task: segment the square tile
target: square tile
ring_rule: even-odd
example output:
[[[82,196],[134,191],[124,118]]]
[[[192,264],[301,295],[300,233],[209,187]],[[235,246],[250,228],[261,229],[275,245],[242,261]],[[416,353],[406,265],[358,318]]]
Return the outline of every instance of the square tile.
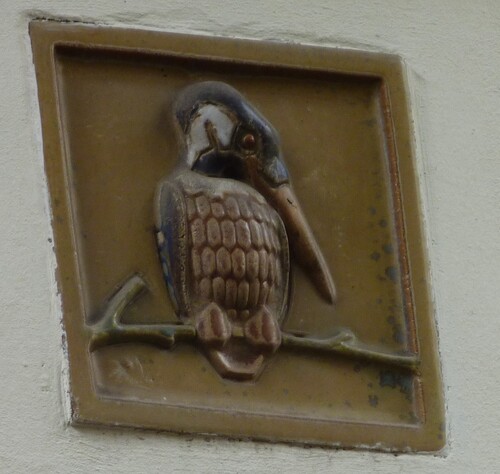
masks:
[[[404,65],[397,56],[345,50],[37,21],[30,25],[41,112],[46,172],[49,186],[60,292],[69,354],[73,421],[249,438],[344,447],[364,447],[402,451],[436,451],[444,447],[443,406],[436,341],[414,165],[413,136],[409,117]],[[338,290],[335,306],[320,297],[308,274],[298,264],[292,251],[289,311],[282,325],[283,344],[268,360],[259,375],[247,381],[237,381],[219,376],[196,339],[178,342],[173,348],[161,347],[154,338],[132,337],[92,346],[104,318],[120,291],[135,274],[145,287],[120,315],[127,327],[180,324],[165,283],[155,239],[155,197],[160,182],[177,168],[181,148],[171,106],[185,87],[203,81],[222,81],[239,91],[277,130],[290,180]],[[336,335],[341,327],[355,334],[355,343],[328,351],[308,347],[300,339],[319,341]]]

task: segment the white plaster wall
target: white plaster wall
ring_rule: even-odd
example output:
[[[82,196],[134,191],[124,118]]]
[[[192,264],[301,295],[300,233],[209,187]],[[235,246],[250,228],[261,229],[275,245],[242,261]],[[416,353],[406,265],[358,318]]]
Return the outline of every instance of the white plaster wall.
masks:
[[[248,0],[218,1],[200,0],[104,0],[89,2],[78,0],[0,0],[0,319],[0,473],[173,472],[433,472],[499,472],[500,379],[498,358],[500,291],[500,46],[500,2],[481,0],[418,1]],[[35,16],[64,18],[109,24],[296,42],[387,51],[403,55],[409,66],[419,144],[418,157],[426,213],[448,413],[449,445],[445,455],[394,455],[370,452],[339,451],[184,437],[128,430],[78,429],[65,425],[61,388],[62,354],[58,307],[53,282],[53,262],[37,107],[27,30],[28,19]]]

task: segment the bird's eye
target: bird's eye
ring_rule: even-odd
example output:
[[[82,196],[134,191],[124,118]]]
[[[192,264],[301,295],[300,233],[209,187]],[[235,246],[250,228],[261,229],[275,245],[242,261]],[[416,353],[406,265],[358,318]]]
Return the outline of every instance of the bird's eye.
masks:
[[[246,150],[250,151],[255,149],[256,144],[256,140],[255,136],[251,133],[247,133],[241,137],[241,146]]]

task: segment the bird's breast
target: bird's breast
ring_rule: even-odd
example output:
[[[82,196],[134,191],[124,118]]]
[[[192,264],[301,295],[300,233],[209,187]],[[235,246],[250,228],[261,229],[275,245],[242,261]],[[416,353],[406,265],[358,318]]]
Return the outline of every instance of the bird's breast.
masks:
[[[209,190],[185,191],[185,196],[188,238],[190,254],[187,259],[191,277],[191,303],[203,304],[213,301],[226,310],[229,317],[234,321],[245,321],[251,314],[253,309],[266,305],[276,311],[283,305],[286,296],[283,290],[288,285],[288,247],[281,220],[275,210],[264,201],[251,193],[233,191],[229,192],[214,193]]]

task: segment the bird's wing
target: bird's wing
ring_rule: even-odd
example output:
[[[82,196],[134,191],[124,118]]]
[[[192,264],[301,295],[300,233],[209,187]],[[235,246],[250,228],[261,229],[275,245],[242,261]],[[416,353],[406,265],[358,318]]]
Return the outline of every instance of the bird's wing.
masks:
[[[181,318],[186,317],[189,311],[187,272],[187,224],[185,202],[183,194],[174,181],[166,180],[160,186],[157,198],[157,214],[156,219],[158,248],[164,276],[169,292],[177,314]]]

